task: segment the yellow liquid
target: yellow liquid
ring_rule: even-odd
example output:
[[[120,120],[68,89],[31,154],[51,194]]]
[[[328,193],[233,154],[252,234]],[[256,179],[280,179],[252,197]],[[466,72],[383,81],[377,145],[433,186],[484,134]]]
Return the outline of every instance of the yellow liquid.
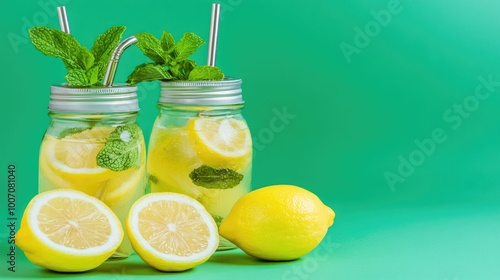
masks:
[[[241,197],[249,192],[251,180],[251,152],[243,159],[239,158],[236,162],[229,159],[219,162],[215,167],[213,161],[209,163],[200,159],[192,136],[194,132],[187,127],[163,127],[156,124],[153,130],[150,140],[147,165],[149,177],[149,184],[151,192],[174,192],[184,194],[194,198],[199,201],[214,218],[214,219],[219,224],[228,214],[235,202]],[[208,165],[214,168],[229,168],[243,175],[243,179],[237,186],[226,189],[212,189],[199,186],[194,184],[189,175],[193,170],[203,165]],[[235,248],[233,244],[221,237],[219,246],[219,250]]]
[[[107,128],[100,137],[88,139],[74,139],[70,137],[58,139],[50,135],[45,136],[41,145],[39,163],[39,191],[41,192],[55,189],[66,188],[76,189],[98,198],[111,208],[124,226],[131,205],[144,194],[146,182],[145,157],[145,148],[144,141],[138,141],[138,148],[141,161],[140,166],[134,167],[121,171],[114,171],[97,166],[96,161],[97,152],[105,145],[107,135],[114,128]],[[120,259],[128,257],[133,251],[132,247],[126,234],[123,241],[111,259]]]

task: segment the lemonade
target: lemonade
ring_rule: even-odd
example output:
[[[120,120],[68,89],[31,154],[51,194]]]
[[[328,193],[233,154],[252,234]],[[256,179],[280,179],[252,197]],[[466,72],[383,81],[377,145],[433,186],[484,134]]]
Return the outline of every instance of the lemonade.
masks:
[[[250,191],[251,185],[252,155],[252,141],[249,129],[240,112],[242,106],[240,84],[242,80],[212,82],[184,82],[162,83],[162,96],[159,103],[160,113],[155,122],[150,139],[147,164],[150,192],[174,192],[187,195],[199,201],[212,216],[218,225],[222,222],[238,199]],[[190,94],[196,95],[195,104],[200,106],[187,106],[170,103],[174,92],[177,96],[173,102],[182,103],[182,99],[178,95],[182,95],[184,100],[188,99]],[[208,104],[200,92],[208,89],[211,93],[210,98],[219,98],[216,103]],[[233,244],[226,240],[221,238],[218,250],[234,248]],[[229,104],[220,104],[229,100]],[[232,99],[227,97],[237,97]]]
[[[54,85],[51,89],[51,101],[49,105],[50,115],[52,121],[45,134],[40,146],[39,163],[39,192],[43,192],[56,189],[71,189],[80,191],[99,199],[112,209],[124,226],[131,205],[144,194],[146,183],[146,155],[144,138],[141,130],[136,122],[138,108],[136,94],[136,87],[129,86],[105,88],[67,88]],[[111,258],[117,259],[129,257],[133,250],[126,234],[122,243]]]
[[[148,160],[149,185],[152,192],[175,192],[184,194],[194,198],[202,203],[218,224],[226,217],[236,201],[250,190],[251,170],[251,149],[244,155],[234,162],[226,158],[221,154],[215,154],[203,160],[199,149],[197,153],[196,136],[199,132],[188,125],[181,127],[164,127],[157,121],[154,127],[150,142]],[[202,166],[214,168],[210,170],[232,170],[243,178],[236,185],[225,188],[224,183],[219,186],[208,187],[198,185],[192,178],[195,170],[201,170]],[[249,135],[248,128],[241,128],[234,133]],[[219,248],[231,247],[231,244],[222,239]],[[214,129],[218,126],[215,120]]]
[[[95,127],[88,130],[59,139],[52,135],[46,134],[41,144],[39,164],[39,191],[42,192],[61,188],[78,190],[98,198],[111,208],[124,225],[131,205],[144,194],[145,178],[145,145],[143,140],[138,141],[136,146],[137,152],[140,156],[140,161],[134,167],[121,171],[115,171],[100,167],[96,163],[96,158],[100,150],[104,148],[106,141],[110,134],[116,128],[110,127]],[[132,253],[132,246],[125,235],[124,241],[117,250],[113,257],[118,258],[126,257]]]
[[[97,37],[91,49],[84,47],[70,34],[63,6],[59,8],[60,22],[64,26],[63,31],[48,27],[34,27],[29,29],[29,36],[34,47],[45,55],[61,59],[68,71],[65,76],[66,84],[50,86],[49,115],[52,121],[46,131],[40,147],[39,164],[39,192],[61,189],[77,190],[97,198],[110,207],[124,225],[131,205],[145,192],[146,178],[145,162],[146,158],[144,138],[141,130],[136,121],[139,109],[137,94],[137,87],[127,84],[113,84],[114,75],[119,57],[128,44],[136,42],[130,38],[120,43],[122,35],[125,30],[125,26],[113,26]],[[122,243],[111,258],[119,259],[128,257],[133,251],[127,236],[125,236]],[[80,234],[84,235],[84,229],[77,227]]]

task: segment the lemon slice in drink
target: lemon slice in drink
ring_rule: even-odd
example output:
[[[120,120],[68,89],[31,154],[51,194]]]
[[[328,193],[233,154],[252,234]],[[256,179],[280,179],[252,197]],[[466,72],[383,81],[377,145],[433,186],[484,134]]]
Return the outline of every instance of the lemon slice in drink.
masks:
[[[133,168],[121,172],[123,173],[120,176],[113,179],[109,180],[106,186],[102,189],[103,191],[97,197],[101,199],[107,205],[111,207],[116,204],[122,203],[128,201],[137,197],[136,193],[139,192],[143,193],[145,190],[139,187],[145,185],[141,181],[145,180],[145,168],[144,166],[139,169]]]
[[[205,262],[215,251],[219,242],[217,227],[212,217],[198,201],[185,195],[165,192],[166,193],[151,193],[142,197],[131,208],[127,222],[127,231],[133,247],[136,252],[147,264],[161,271],[183,271]]]
[[[107,138],[114,128],[112,127],[94,127],[94,128],[59,139],[51,136],[47,136],[42,143],[41,149],[40,164],[41,170],[51,183],[58,188],[73,188],[94,196],[102,187],[105,181],[119,174],[117,172],[97,166],[96,157],[98,153],[104,146]]]
[[[150,186],[152,192],[173,192],[182,193],[194,197],[199,196],[199,191],[193,187],[189,174],[194,169],[202,164],[190,142],[189,133],[184,127],[180,128],[159,128],[151,136],[150,148],[148,156],[148,164],[147,168],[150,175]]]
[[[80,272],[90,270],[98,266],[111,256],[121,242],[124,233],[117,217],[104,203],[93,197],[79,191],[68,189],[60,189],[41,193],[34,197],[27,206],[22,219],[20,228],[16,235],[16,245],[24,251],[28,259],[33,263],[52,270],[62,272]]]
[[[252,139],[247,125],[244,121],[233,118],[223,117],[198,117],[190,120],[188,124],[188,128],[191,134],[195,149],[200,159],[206,164],[216,168],[222,168],[227,167],[241,170],[250,159],[252,150]]]

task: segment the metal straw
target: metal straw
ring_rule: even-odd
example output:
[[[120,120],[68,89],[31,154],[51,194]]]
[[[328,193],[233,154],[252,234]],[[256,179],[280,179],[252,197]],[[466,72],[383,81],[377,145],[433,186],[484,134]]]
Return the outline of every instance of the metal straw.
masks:
[[[214,4],[216,3],[212,4],[211,24],[210,29],[210,33],[208,49],[208,58],[207,65],[211,66],[215,66],[216,62],[216,54],[218,31],[219,20],[220,14],[220,4]]]
[[[59,16],[60,27],[62,31],[68,34],[70,34],[70,29],[65,6],[61,6],[57,7],[58,16]]]
[[[134,44],[138,41],[136,37],[135,36],[131,36],[122,41],[115,49],[112,55],[109,63],[107,69],[103,82],[104,86],[108,86],[106,87],[112,86],[118,65],[119,60],[121,55],[125,49]]]

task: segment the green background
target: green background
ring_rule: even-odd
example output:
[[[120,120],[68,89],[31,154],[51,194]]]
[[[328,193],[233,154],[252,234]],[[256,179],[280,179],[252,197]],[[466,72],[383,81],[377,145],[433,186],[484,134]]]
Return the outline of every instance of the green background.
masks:
[[[253,188],[284,183],[299,185],[314,192],[337,213],[335,224],[315,251],[297,261],[285,263],[265,263],[248,257],[238,250],[216,254],[205,264],[185,273],[164,275],[147,267],[135,256],[125,262],[107,263],[91,273],[72,275],[50,273],[27,262],[18,249],[16,274],[7,271],[7,226],[0,227],[0,277],[55,278],[98,276],[102,279],[136,279],[161,277],[218,279],[227,277],[275,279],[500,279],[500,267],[500,22],[498,1],[406,0],[301,1],[223,0],[217,63],[227,75],[242,78],[245,103],[244,113],[252,132],[255,145]],[[47,111],[50,85],[62,83],[65,72],[62,62],[42,55],[26,40],[26,28],[36,25],[59,26],[54,4],[66,4],[72,33],[83,45],[90,47],[96,36],[113,25],[127,25],[126,37],[145,30],[160,36],[163,29],[172,32],[177,39],[188,30],[208,39],[211,1],[122,1],[28,0],[2,2],[0,31],[1,41],[2,92],[0,96],[1,116],[1,166],[5,182],[0,189],[1,205],[7,205],[7,164],[15,164],[17,172],[17,218],[21,217],[25,205],[37,191],[37,163],[39,143],[49,122]],[[139,94],[141,110],[138,121],[147,139],[157,112],[158,84],[141,84]],[[115,82],[124,82],[134,66],[147,60],[136,47],[130,47],[122,57]],[[202,64],[207,59],[205,46],[193,57]],[[7,206],[0,208],[1,225],[7,223]],[[290,116],[283,121],[280,117],[285,110]]]

